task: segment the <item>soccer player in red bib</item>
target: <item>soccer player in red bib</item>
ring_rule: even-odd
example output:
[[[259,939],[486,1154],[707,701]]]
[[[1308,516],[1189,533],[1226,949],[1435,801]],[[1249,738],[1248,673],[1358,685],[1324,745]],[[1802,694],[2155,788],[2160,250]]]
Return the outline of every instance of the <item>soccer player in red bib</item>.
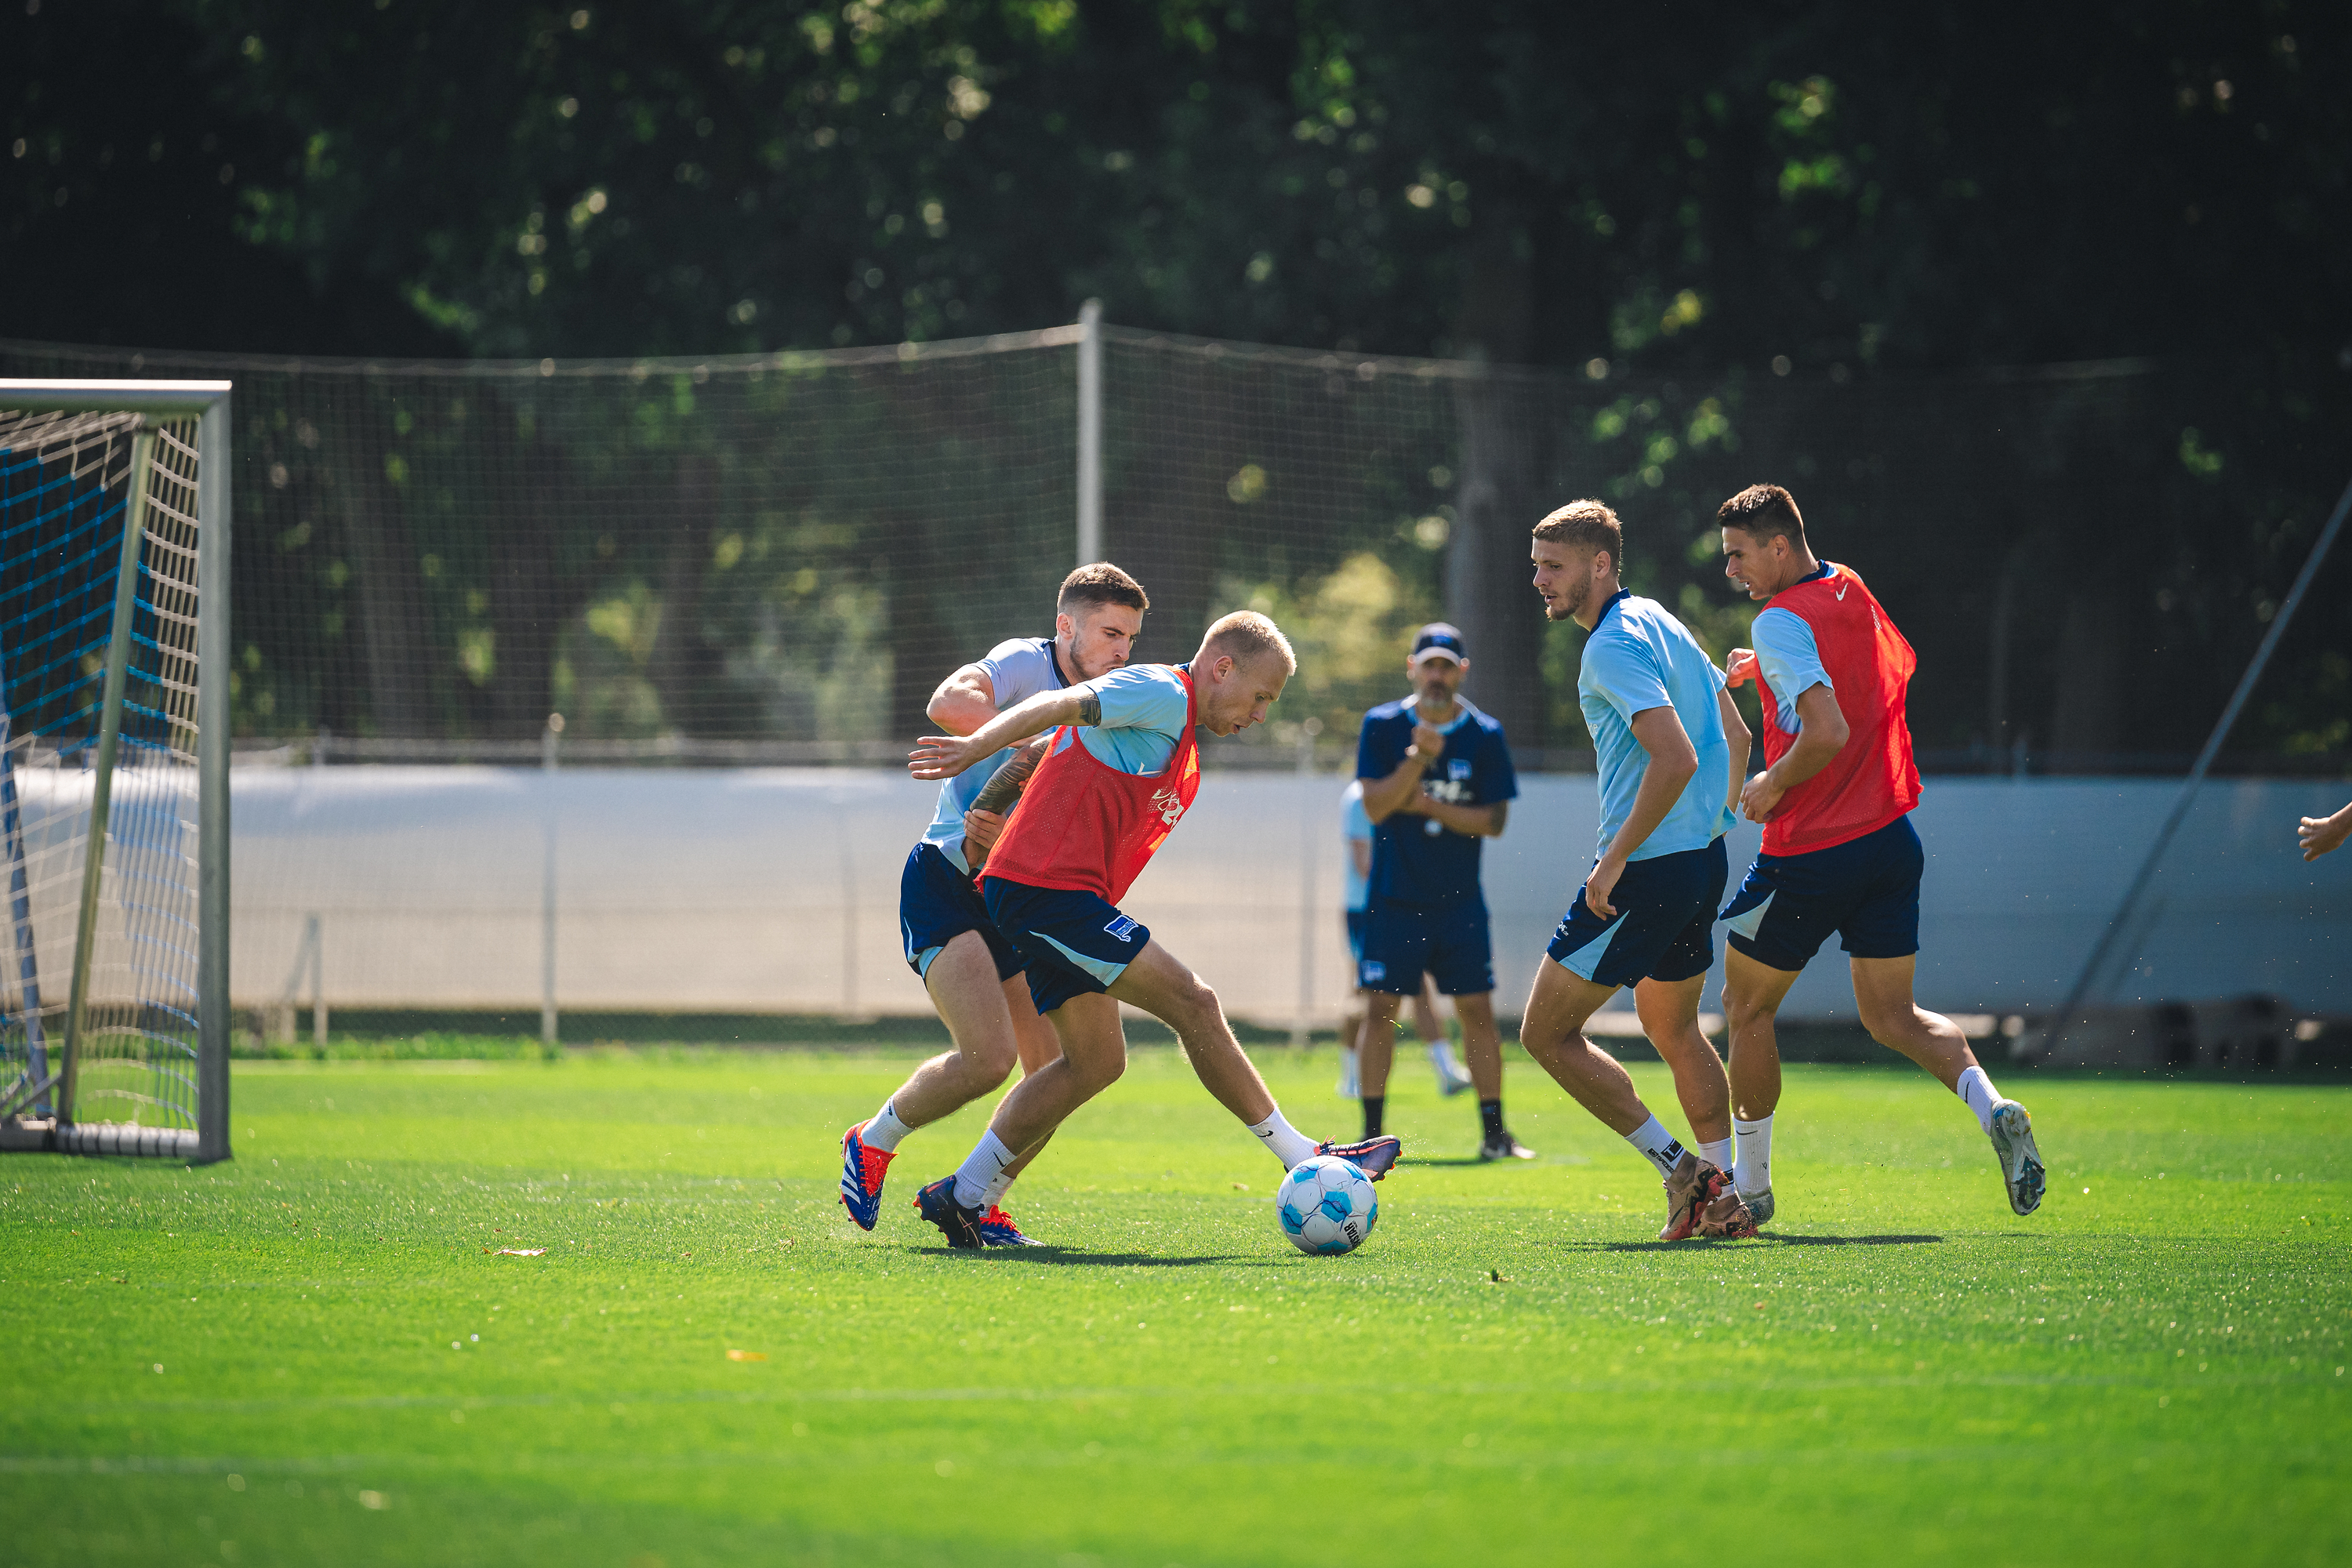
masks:
[[[1875,1040],[1912,1059],[1962,1098],[1993,1143],[2012,1211],[2027,1215],[2040,1205],[2047,1178],[2024,1106],[2000,1095],[1954,1023],[1913,1000],[1923,847],[1907,816],[1921,794],[1905,710],[1914,650],[1851,568],[1815,559],[1795,500],[1778,485],[1752,485],[1718,509],[1727,577],[1766,606],[1753,623],[1754,649],[1734,649],[1729,681],[1758,680],[1767,769],[1746,783],[1741,810],[1765,827],[1760,854],[1722,917],[1728,923],[1724,1003],[1730,1037],[1737,1191],[1759,1225],[1775,1212],[1769,1174],[1771,1121],[1781,1089],[1773,1016],[1799,973],[1833,931],[1847,952],[1861,1020]]]
[[[1393,1165],[1402,1147],[1393,1136],[1347,1145],[1318,1143],[1292,1129],[1230,1030],[1214,992],[1116,906],[1192,803],[1200,783],[1196,730],[1226,736],[1261,721],[1297,668],[1289,643],[1268,617],[1240,611],[1213,624],[1189,665],[1132,665],[1062,690],[1038,693],[965,737],[925,736],[909,757],[913,777],[945,780],[1008,746],[1054,730],[1017,809],[987,855],[982,883],[991,921],[1019,949],[1036,1011],[1054,1026],[1063,1055],[1025,1077],[1000,1103],[989,1127],[959,1171],[921,1189],[914,1205],[958,1248],[979,1248],[990,1183],[1123,1072],[1127,1052],[1118,1005],[1127,1002],[1160,1018],[1176,1033],[1202,1084],[1289,1169],[1318,1152],[1351,1160],[1377,1181]]]

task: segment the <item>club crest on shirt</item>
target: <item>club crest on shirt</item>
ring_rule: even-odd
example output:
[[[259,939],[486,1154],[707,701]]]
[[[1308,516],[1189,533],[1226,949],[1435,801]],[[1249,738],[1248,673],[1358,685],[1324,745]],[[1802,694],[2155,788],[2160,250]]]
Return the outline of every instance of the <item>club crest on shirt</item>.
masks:
[[[1171,785],[1162,787],[1152,795],[1149,808],[1158,815],[1164,825],[1171,828],[1185,812],[1185,805],[1176,787]]]

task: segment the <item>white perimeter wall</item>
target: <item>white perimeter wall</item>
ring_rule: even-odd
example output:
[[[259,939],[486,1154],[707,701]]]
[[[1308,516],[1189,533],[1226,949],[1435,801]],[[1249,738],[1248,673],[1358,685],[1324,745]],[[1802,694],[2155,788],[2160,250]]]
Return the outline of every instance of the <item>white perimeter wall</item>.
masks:
[[[926,995],[901,961],[895,909],[907,850],[929,818],[935,790],[884,770],[651,771],[355,766],[234,772],[233,995],[244,1006],[283,994],[308,915],[322,919],[327,996],[333,1006],[536,1009],[541,994],[542,894],[551,862],[557,892],[557,986],[562,1005],[577,1009],[877,1014],[927,1012]],[[2174,795],[2170,782],[1932,780],[1915,818],[1928,849],[1918,991],[1924,1005],[1958,1013],[2043,1009],[2059,1002]],[[1349,978],[1340,931],[1338,777],[1211,773],[1192,811],[1133,891],[1127,908],[1216,987],[1234,1016],[1286,1026],[1301,1007],[1303,930],[1307,1016],[1325,1024],[1339,1012]],[[2163,910],[2131,990],[2152,998],[2274,992],[2306,1010],[2352,1012],[2352,850],[2306,866],[2294,846],[2295,819],[2344,805],[2338,784],[2229,781],[2208,785],[2158,880]],[[1528,777],[1506,837],[1486,850],[1501,1001],[1513,1013],[1593,850],[1597,795],[1591,777]],[[1792,991],[1787,1016],[1851,1017],[1853,1000],[1833,943]],[[1754,851],[1758,829],[1745,826],[1732,840],[1734,884]]]

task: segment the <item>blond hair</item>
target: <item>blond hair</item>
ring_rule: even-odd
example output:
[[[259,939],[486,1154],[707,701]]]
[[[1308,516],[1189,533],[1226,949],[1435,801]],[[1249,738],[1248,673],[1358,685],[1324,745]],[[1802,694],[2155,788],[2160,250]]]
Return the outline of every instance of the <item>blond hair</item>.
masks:
[[[1622,526],[1612,509],[1600,500],[1587,499],[1571,502],[1552,511],[1532,529],[1534,538],[1590,552],[1606,549],[1613,564],[1622,564]]]
[[[1230,613],[1213,623],[1205,633],[1197,658],[1204,662],[1223,654],[1234,658],[1237,665],[1249,665],[1268,655],[1280,659],[1286,676],[1297,671],[1297,658],[1287,638],[1273,620],[1260,613],[1245,610]]]

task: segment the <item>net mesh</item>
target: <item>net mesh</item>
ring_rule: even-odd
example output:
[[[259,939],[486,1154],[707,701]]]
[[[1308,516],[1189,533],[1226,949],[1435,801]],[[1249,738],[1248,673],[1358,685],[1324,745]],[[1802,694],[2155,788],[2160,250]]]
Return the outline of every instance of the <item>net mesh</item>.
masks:
[[[1529,767],[1590,765],[1574,692],[1579,631],[1543,624],[1522,566],[1528,522],[1566,500],[1598,495],[1627,521],[1629,584],[1673,607],[1717,656],[1743,639],[1754,609],[1722,582],[1712,517],[1724,497],[1762,477],[1797,490],[1817,543],[1868,579],[1922,656],[1910,713],[1923,760],[1935,772],[2177,773],[2195,751],[2341,480],[2308,421],[2214,407],[2198,368],[2135,362],[1919,379],[1633,378],[1606,366],[1542,371],[1271,349],[1104,329],[1105,549],[1154,595],[1141,656],[1181,658],[1209,617],[1245,603],[1273,611],[1308,656],[1278,725],[1217,755],[1288,761],[1298,720],[1315,717],[1336,752],[1364,706],[1397,695],[1410,626],[1442,616],[1471,634],[1470,696],[1503,721]],[[700,361],[389,364],[258,360],[0,343],[0,368],[17,374],[232,373],[236,380],[236,732],[336,757],[528,759],[551,710],[566,714],[565,755],[585,760],[887,761],[904,748],[940,676],[1005,636],[1044,631],[1055,579],[1075,561],[1076,329],[960,342]],[[2257,706],[2223,771],[2344,749],[2289,702]],[[2315,631],[2281,650],[2278,691],[2346,679]]]
[[[78,1063],[72,1121],[194,1128],[197,1040],[196,451],[194,422],[149,422],[133,414],[0,414],[0,731],[12,943],[0,1039],[0,1076],[26,1089],[60,1066],[85,868],[91,854],[96,761],[124,529],[135,491],[143,500],[121,716]]]

